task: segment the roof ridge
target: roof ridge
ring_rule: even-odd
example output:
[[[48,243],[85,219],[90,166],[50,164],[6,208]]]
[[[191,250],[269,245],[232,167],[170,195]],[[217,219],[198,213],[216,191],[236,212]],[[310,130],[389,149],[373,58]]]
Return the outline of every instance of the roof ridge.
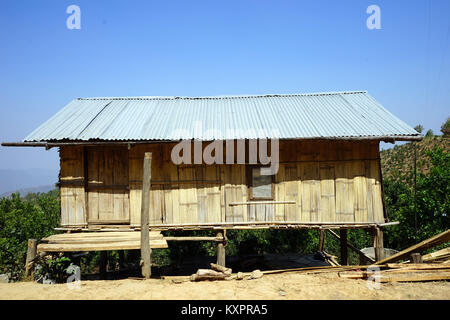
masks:
[[[272,94],[240,95],[206,96],[193,97],[185,96],[146,96],[124,97],[99,97],[77,98],[77,100],[175,100],[179,99],[184,100],[205,100],[212,99],[210,100],[231,99],[254,98],[281,97],[306,96],[319,96],[330,95],[353,94],[364,94],[369,92],[367,91],[338,91],[334,92],[327,92],[305,93],[281,94]]]

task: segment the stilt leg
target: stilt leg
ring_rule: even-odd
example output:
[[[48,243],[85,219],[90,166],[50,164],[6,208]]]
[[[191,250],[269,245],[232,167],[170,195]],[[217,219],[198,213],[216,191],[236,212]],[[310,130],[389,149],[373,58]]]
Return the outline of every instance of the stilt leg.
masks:
[[[375,227],[373,232],[374,236],[374,239],[373,244],[374,242],[375,260],[378,261],[383,260],[385,256],[384,253],[384,247],[383,232],[381,228],[377,227]]]
[[[35,259],[37,252],[37,240],[35,239],[29,239],[28,242],[25,270],[25,276],[27,279],[31,279],[32,272],[34,264],[33,261]]]
[[[217,264],[225,267],[225,262],[226,258],[225,253],[225,240],[222,242],[218,242],[217,249]],[[219,231],[216,236],[225,238],[225,231]]]
[[[319,246],[318,251],[322,252],[324,249],[324,231],[325,231],[324,229],[320,229],[319,232]]]

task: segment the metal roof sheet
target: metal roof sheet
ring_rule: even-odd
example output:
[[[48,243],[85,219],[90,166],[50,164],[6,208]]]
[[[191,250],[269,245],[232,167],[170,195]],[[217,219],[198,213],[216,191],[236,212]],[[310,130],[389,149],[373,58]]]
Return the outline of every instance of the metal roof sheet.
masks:
[[[420,137],[419,133],[389,112],[364,90],[363,91],[338,92],[303,94],[228,96],[204,97],[127,97],[79,98],[72,101],[24,139],[24,142],[50,141],[126,140],[124,141],[198,139],[203,140],[269,138],[292,139],[335,138],[339,139],[370,138]]]

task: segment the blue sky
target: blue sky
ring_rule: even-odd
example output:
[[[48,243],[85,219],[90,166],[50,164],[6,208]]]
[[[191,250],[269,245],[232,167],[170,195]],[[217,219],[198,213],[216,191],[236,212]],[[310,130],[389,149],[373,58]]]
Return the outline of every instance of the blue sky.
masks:
[[[181,95],[191,96],[204,95],[288,93],[352,90],[366,90],[390,111],[412,126],[420,123],[438,133],[441,124],[450,114],[450,0],[399,1],[358,0],[326,1],[269,1],[265,0],[215,1],[78,1],[2,1],[0,5],[0,92],[1,98],[0,141],[19,141],[75,97],[98,96]],[[0,148],[0,169],[23,169],[36,168],[58,172],[57,150],[46,151],[40,148]],[[66,29],[67,8],[71,3],[81,7],[81,30]],[[369,30],[366,26],[367,6],[377,4],[381,10],[381,30]]]

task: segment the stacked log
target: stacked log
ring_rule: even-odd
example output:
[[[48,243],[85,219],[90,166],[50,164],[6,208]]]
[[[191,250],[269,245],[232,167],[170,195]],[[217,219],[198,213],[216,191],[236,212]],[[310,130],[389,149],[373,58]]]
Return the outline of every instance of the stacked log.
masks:
[[[207,280],[211,281],[218,280],[224,280],[229,277],[230,277],[232,273],[232,269],[221,266],[217,264],[212,263],[210,264],[211,268],[212,269],[198,269],[198,270],[195,274],[191,275],[191,281],[202,281]]]

